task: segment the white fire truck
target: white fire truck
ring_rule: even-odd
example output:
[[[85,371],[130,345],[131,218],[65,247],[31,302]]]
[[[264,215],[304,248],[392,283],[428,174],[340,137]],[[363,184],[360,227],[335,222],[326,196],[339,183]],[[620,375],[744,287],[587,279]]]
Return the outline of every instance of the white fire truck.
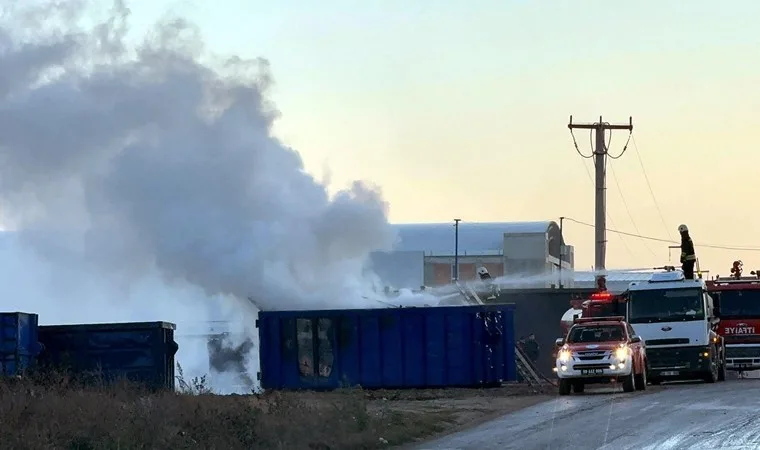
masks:
[[[706,283],[701,279],[685,279],[683,272],[678,269],[653,274],[649,281],[631,283],[627,293],[627,321],[645,342],[649,369],[648,378],[652,384],[671,379],[703,379],[706,383],[725,380],[725,349],[722,337],[716,331],[719,321],[712,297],[708,293]]]

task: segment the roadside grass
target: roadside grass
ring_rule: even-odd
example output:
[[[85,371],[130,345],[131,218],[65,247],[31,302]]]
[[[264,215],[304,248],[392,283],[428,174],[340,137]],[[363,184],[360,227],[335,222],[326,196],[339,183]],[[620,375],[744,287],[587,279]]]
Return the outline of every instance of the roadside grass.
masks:
[[[442,409],[424,413],[394,410],[386,397],[403,394],[352,389],[324,393],[308,392],[271,392],[247,395],[215,395],[208,389],[204,377],[185,381],[179,368],[179,392],[150,392],[127,382],[83,384],[62,373],[48,373],[27,378],[0,378],[0,439],[3,448],[12,449],[128,450],[135,449],[322,449],[366,449],[385,448],[423,438],[444,431],[453,421],[453,411]]]

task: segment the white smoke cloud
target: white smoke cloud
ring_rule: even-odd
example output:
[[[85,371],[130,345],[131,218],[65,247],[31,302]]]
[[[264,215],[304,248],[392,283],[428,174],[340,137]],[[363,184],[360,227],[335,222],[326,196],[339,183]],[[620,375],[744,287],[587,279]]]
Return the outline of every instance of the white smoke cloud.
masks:
[[[108,18],[89,27],[79,26],[87,9],[81,2],[47,2],[6,8],[0,31],[0,203],[4,228],[13,230],[13,243],[7,238],[1,291],[4,307],[40,313],[43,323],[143,320],[164,320],[178,323],[178,334],[208,320],[232,320],[234,330],[255,340],[255,305],[264,309],[302,309],[353,307],[383,307],[373,289],[376,280],[361,273],[369,251],[391,248],[394,236],[387,222],[387,206],[377,188],[358,181],[330,199],[324,186],[305,171],[300,155],[271,136],[271,126],[278,114],[266,97],[272,81],[267,61],[215,56],[204,50],[197,28],[179,18],[164,20],[137,47],[126,44],[129,10],[118,0]],[[191,376],[208,370],[204,341],[180,340],[180,359]],[[415,304],[421,300],[407,292],[401,297]],[[255,359],[247,368],[257,370]]]

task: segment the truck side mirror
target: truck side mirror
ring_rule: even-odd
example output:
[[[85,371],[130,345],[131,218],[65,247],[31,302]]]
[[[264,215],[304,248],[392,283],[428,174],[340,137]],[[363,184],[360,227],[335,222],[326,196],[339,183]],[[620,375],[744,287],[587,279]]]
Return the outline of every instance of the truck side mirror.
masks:
[[[557,338],[555,342],[555,346],[560,347],[563,345],[564,345],[564,338]]]
[[[640,343],[641,341],[641,337],[637,335],[635,335],[630,338],[630,343]]]

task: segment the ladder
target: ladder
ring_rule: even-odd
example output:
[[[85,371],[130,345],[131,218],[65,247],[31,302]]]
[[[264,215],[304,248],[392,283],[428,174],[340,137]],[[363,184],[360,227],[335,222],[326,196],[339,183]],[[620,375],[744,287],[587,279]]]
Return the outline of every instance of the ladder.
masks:
[[[519,346],[515,344],[515,355],[516,365],[518,373],[525,382],[532,387],[537,388],[541,388],[555,385],[554,383],[542,374],[541,374],[527,357]]]
[[[480,305],[484,305],[484,303],[472,287],[468,285],[463,285],[457,281],[456,285],[459,291],[464,297],[465,299],[474,304]]]

